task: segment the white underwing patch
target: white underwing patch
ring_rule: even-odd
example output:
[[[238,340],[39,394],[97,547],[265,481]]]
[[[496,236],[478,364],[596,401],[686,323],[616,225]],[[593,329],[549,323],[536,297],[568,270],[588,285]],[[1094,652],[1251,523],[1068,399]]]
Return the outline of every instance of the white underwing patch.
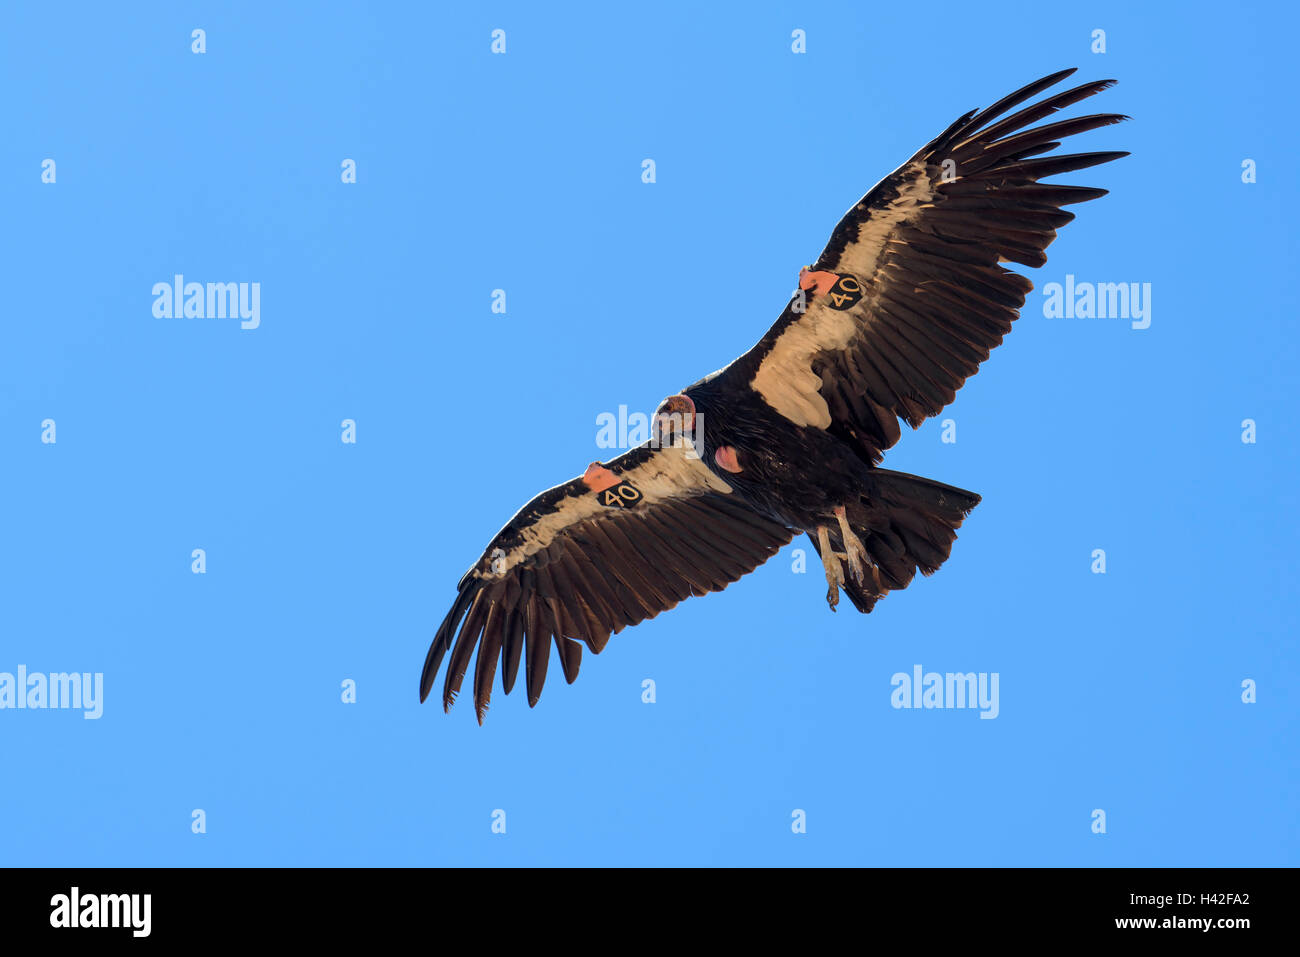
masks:
[[[686,454],[695,450],[687,440],[679,438],[675,445],[661,448],[645,462],[619,473],[620,481],[629,483],[643,494],[643,504],[652,508],[655,503],[702,493],[711,490],[730,494],[732,487],[712,472],[698,457]],[[494,577],[501,577],[527,558],[545,549],[569,526],[601,514],[610,514],[610,510],[602,506],[596,493],[584,491],[564,499],[555,512],[545,515],[521,532],[524,543],[498,556],[493,565]],[[631,517],[645,513],[645,509],[618,512]],[[608,463],[617,470],[619,460]]]
[[[801,317],[787,326],[762,361],[750,385],[770,407],[797,425],[828,428],[832,421],[829,407],[820,394],[822,380],[811,368],[812,359],[820,352],[844,349],[859,329],[860,322],[851,313],[827,308],[819,296]],[[918,208],[932,199],[934,192],[924,165],[916,162],[907,172],[898,196],[884,208],[872,212],[867,220],[859,224],[857,240],[846,247],[837,263],[832,266],[836,273],[852,275],[869,282],[877,271],[882,250],[892,231]]]

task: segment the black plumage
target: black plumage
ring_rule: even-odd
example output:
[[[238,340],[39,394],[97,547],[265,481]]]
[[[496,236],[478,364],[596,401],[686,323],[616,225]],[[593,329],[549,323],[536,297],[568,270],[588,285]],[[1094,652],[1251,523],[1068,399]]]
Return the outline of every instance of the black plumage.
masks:
[[[691,597],[719,590],[760,565],[800,532],[808,533],[825,567],[832,610],[842,590],[860,612],[946,562],[957,530],[980,496],[936,481],[878,468],[885,452],[901,438],[900,420],[915,428],[945,407],[1011,329],[1033,283],[1002,263],[1040,267],[1057,230],[1075,217],[1063,208],[1107,195],[1104,189],[1039,182],[1046,177],[1093,167],[1127,155],[1117,151],[1053,154],[1065,139],[1125,120],[1111,112],[1039,122],[1114,85],[1112,80],[1092,81],[1029,103],[1075,71],[1069,69],[1040,79],[981,110],[962,116],[865,195],[841,218],[816,262],[800,274],[800,289],[761,340],[735,362],[668,399],[657,414],[653,440],[535,497],[506,525],[461,580],[451,608],[433,637],[420,682],[423,701],[446,659],[442,701],[449,709],[478,650],[471,686],[481,723],[499,666],[503,690],[511,692],[522,666],[530,705],[536,704],[547,676],[553,646],[566,682],[577,678],[584,646],[598,655],[610,637]]]

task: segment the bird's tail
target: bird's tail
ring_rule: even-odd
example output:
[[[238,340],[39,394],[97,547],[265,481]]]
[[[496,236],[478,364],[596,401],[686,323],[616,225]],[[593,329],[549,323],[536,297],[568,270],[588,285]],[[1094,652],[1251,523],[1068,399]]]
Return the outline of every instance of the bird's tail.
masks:
[[[842,588],[858,610],[864,613],[870,612],[877,600],[889,591],[906,588],[919,568],[923,575],[932,574],[948,559],[958,526],[980,501],[978,494],[914,475],[882,469],[872,469],[868,483],[857,501],[846,503],[846,517],[852,530],[864,545],[873,565],[860,583],[847,579]],[[837,528],[831,525],[831,541],[836,550],[843,550],[843,542]]]

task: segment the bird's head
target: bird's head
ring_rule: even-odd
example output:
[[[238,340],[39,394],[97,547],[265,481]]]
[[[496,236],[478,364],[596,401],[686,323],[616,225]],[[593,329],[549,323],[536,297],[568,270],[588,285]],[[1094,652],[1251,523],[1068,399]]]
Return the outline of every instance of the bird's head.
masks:
[[[655,413],[654,420],[654,434],[661,446],[671,446],[677,436],[690,437],[694,428],[696,415],[696,408],[692,399],[684,394],[678,394],[667,398]]]

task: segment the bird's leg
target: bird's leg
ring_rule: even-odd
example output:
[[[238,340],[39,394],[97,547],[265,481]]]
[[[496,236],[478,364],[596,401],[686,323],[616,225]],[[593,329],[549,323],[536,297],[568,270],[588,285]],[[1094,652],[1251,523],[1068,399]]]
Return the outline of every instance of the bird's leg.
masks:
[[[831,547],[828,527],[820,524],[817,528],[818,542],[828,584],[827,601],[831,610],[835,612],[839,599],[839,587],[845,581],[839,559]]]
[[[860,583],[864,580],[864,568],[871,564],[867,551],[863,543],[852,530],[847,520],[845,506],[839,506],[834,509],[834,513],[838,521],[850,574],[853,580]]]

